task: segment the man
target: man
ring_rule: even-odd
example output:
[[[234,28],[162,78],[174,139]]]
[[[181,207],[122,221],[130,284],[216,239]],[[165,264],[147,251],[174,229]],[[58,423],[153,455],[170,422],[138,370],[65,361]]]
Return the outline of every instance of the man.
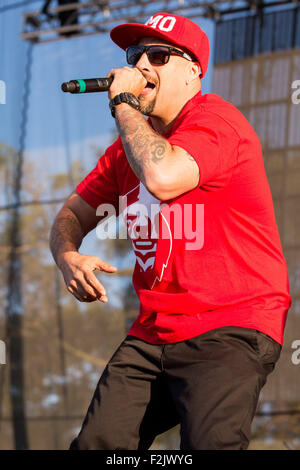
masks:
[[[112,274],[118,269],[97,258],[78,253],[82,239],[104,216],[96,217],[96,209],[108,204],[124,215],[137,260],[132,281],[140,301],[140,311],[127,336],[109,361],[98,384],[79,435],[71,444],[71,449],[115,449],[144,450],[149,448],[157,435],[180,423],[181,449],[246,449],[249,443],[250,429],[261,389],[280,355],[286,315],[290,305],[287,270],[276,225],[271,195],[264,169],[260,144],[254,130],[236,108],[216,95],[201,93],[201,80],[207,71],[209,51],[207,36],[197,25],[186,18],[159,12],[144,24],[124,24],[111,31],[112,40],[126,51],[129,67],[111,70],[108,76],[114,77],[109,92],[110,105],[120,136],[99,160],[97,166],[78,186],[59,212],[52,229],[51,246],[54,257],[63,274],[68,290],[80,301],[108,301],[106,290],[93,274],[95,269]]]

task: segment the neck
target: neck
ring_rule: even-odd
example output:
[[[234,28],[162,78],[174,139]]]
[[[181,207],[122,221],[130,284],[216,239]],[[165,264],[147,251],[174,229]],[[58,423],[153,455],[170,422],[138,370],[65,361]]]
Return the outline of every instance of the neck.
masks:
[[[169,120],[165,120],[161,118],[153,116],[150,117],[152,125],[155,131],[159,134],[164,134],[171,128],[177,117],[180,114],[181,110],[180,110],[174,118],[170,121]]]

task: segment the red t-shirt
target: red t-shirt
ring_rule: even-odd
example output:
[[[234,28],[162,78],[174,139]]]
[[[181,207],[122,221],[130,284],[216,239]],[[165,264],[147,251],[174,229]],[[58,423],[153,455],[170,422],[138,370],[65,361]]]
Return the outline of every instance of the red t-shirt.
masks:
[[[129,334],[136,336],[150,343],[159,344],[182,341],[219,327],[236,326],[260,330],[282,344],[286,315],[291,303],[287,268],[282,249],[275,218],[271,193],[265,172],[259,139],[245,117],[232,105],[216,95],[198,92],[185,106],[171,129],[164,137],[173,145],[182,147],[196,160],[200,171],[200,179],[198,187],[167,202],[160,201],[150,194],[134,173],[128,163],[120,138],[108,148],[89,175],[77,187],[77,193],[94,208],[105,203],[113,204],[117,215],[123,212],[136,256],[136,263],[133,275],[133,284],[140,301],[139,315],[130,328]]]

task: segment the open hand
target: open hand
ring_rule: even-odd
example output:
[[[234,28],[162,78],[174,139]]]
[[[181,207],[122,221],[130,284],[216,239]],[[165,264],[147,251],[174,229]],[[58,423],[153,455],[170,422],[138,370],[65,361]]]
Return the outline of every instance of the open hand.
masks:
[[[97,278],[93,272],[97,270],[109,273],[115,273],[117,269],[99,258],[94,256],[83,255],[77,252],[68,252],[63,255],[63,260],[60,264],[60,268],[62,272],[68,291],[74,295],[80,302],[92,302],[96,300],[99,300],[105,303],[108,302],[105,288]]]

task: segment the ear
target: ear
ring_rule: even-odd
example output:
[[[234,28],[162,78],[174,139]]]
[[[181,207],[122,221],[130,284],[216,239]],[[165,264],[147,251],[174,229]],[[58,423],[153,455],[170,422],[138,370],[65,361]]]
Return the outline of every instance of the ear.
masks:
[[[199,77],[201,73],[201,69],[200,64],[196,61],[194,62],[189,62],[188,67],[188,76],[186,82],[187,85],[194,80],[199,78]]]

